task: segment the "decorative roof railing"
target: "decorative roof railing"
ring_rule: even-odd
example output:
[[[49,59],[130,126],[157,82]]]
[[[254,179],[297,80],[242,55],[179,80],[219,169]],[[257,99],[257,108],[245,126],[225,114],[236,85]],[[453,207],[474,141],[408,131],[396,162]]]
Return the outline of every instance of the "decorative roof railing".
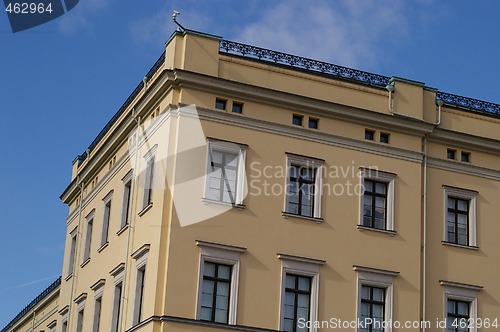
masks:
[[[106,134],[128,107],[139,93],[144,87],[144,81],[141,81],[136,87],[120,108],[108,122],[89,146],[84,153],[78,156],[78,160],[79,166],[87,157],[88,151],[92,151],[96,146],[99,142]],[[158,70],[164,63],[166,53],[164,52],[158,59],[148,72],[145,77],[149,81]]]
[[[246,58],[251,58],[259,60],[283,65],[327,75],[333,76],[337,78],[357,81],[355,82],[381,87],[385,87],[389,82],[390,77],[384,76],[350,68],[337,65],[312,59],[297,56],[275,51],[231,41],[220,40],[220,52],[228,54],[242,56]]]
[[[484,113],[500,116],[500,105],[480,100],[465,97],[448,93],[438,91],[436,94],[436,98],[442,100],[446,104],[468,110],[477,111]]]
[[[379,87],[385,87],[390,81],[390,77],[384,76],[324,62],[302,57],[244,44],[225,40],[220,40],[220,53],[230,55],[235,55],[243,57],[295,68],[321,74],[325,74],[336,78],[354,81],[358,83]],[[437,91],[437,99],[441,99],[447,105],[471,111],[483,113],[487,115],[500,116],[500,105],[488,102]]]
[[[10,321],[0,332],[7,332],[12,326],[32,309],[60,285],[61,283],[61,277],[59,277],[41,293],[30,303],[15,316],[15,318]]]

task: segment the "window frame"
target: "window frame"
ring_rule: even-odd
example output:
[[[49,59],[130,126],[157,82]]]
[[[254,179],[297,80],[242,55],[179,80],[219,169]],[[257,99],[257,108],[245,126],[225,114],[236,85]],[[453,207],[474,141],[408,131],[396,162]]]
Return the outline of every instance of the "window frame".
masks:
[[[207,202],[230,205],[233,206],[244,206],[244,199],[246,195],[247,188],[246,179],[246,152],[247,146],[242,144],[235,143],[208,138],[208,145],[206,162],[205,185],[202,201]],[[234,202],[227,202],[223,200],[216,200],[208,197],[209,183],[210,179],[209,175],[212,173],[211,168],[211,156],[213,150],[225,153],[232,153],[238,155],[235,186],[236,192],[234,198]]]
[[[122,210],[121,213],[120,228],[118,231],[118,233],[123,229],[127,227],[130,223],[131,214],[132,200],[133,173],[133,170],[131,170],[122,178],[123,188]]]
[[[94,332],[98,332],[100,329],[101,320],[102,312],[102,301],[105,282],[107,280],[103,279],[100,279],[90,287],[94,292],[94,302],[91,331]],[[98,307],[100,312],[97,312]],[[99,303],[99,307],[96,305]]]
[[[205,262],[222,264],[232,266],[231,271],[231,277],[228,321],[227,325],[236,325],[239,283],[240,257],[242,253],[246,252],[246,248],[197,240],[196,244],[200,249],[200,258],[198,276],[197,305],[196,303],[196,320],[201,320],[201,304],[203,281]]]
[[[244,103],[235,101],[233,101],[231,109],[231,113],[242,114],[243,114],[243,107]],[[237,110],[239,107],[239,111]],[[235,109],[236,107],[236,111]]]
[[[362,321],[361,316],[361,309],[362,287],[365,286],[385,289],[384,310],[384,321],[388,322],[392,320],[393,316],[394,290],[394,278],[398,276],[399,272],[392,271],[355,265],[353,267],[357,274],[357,291],[356,295],[357,297],[356,316],[359,321]],[[387,325],[383,332],[391,332],[392,328],[391,324],[387,324]],[[357,325],[356,331],[360,330]]]
[[[120,264],[111,271],[110,270],[110,275],[114,277],[113,286],[113,297],[112,308],[110,320],[110,332],[119,332],[122,324],[123,316],[122,318],[123,304],[122,300],[124,291],[124,276],[125,264],[120,262]],[[120,290],[118,293],[118,287]]]
[[[84,319],[84,312],[87,295],[87,293],[82,293],[74,299],[74,301],[76,305],[77,317],[75,325],[75,331],[78,332],[82,332],[84,331],[83,327]]]
[[[477,248],[477,198],[478,192],[473,190],[459,188],[443,185],[444,196],[443,205],[443,239],[442,243],[444,244],[468,248]],[[469,201],[468,214],[468,244],[466,245],[449,241],[448,236],[447,225],[448,203],[448,198],[452,198]]]
[[[446,321],[448,314],[447,306],[448,304],[448,300],[452,300],[465,302],[469,302],[469,317],[475,321],[478,317],[477,300],[477,293],[483,289],[483,286],[474,285],[442,280],[439,281],[443,289],[443,316]],[[473,325],[469,330],[469,332],[477,332],[477,328],[474,323]],[[447,331],[446,325],[442,331]]]
[[[145,244],[134,252],[131,256],[135,261],[136,267],[135,280],[133,309],[132,320],[131,324],[134,326],[138,324],[142,321],[144,311],[144,307],[145,301],[144,302],[145,293],[146,271],[148,254],[150,249],[150,244]]]
[[[156,153],[158,145],[156,143],[143,157],[145,165],[143,179],[142,183],[143,185],[142,201],[141,206],[141,211],[139,214],[153,205],[153,186],[154,182],[155,162]]]
[[[323,176],[324,160],[298,155],[291,153],[286,153],[286,184],[284,208],[283,216],[292,216],[300,218],[312,219],[318,222],[322,222],[322,206]],[[314,169],[314,187],[312,211],[312,216],[303,215],[294,213],[289,211],[289,201],[291,196],[288,190],[291,184],[290,178],[291,168],[293,166],[309,168]]]
[[[95,213],[95,209],[94,209],[85,217],[86,223],[85,238],[83,254],[82,261],[81,265],[83,266],[88,260],[90,260],[91,255],[92,236],[93,230],[93,226]]]
[[[362,229],[395,233],[394,207],[395,201],[395,181],[398,174],[377,170],[379,169],[360,168],[360,184],[363,189],[363,193],[360,197],[360,206],[358,222],[358,228]],[[364,212],[364,201],[365,193],[364,195],[365,180],[370,180],[372,181],[386,183],[386,214],[385,229],[366,226],[363,224]]]
[[[286,289],[286,278],[287,274],[299,276],[311,277],[311,285],[309,321],[315,323],[318,319],[319,287],[319,279],[320,267],[326,263],[325,260],[310,258],[278,253],[278,258],[281,263],[281,275],[279,321],[279,329],[281,332],[284,328],[284,309]],[[317,330],[316,324],[310,324],[309,332],[316,332]]]
[[[226,111],[227,107],[227,99],[220,98],[216,98],[215,103],[214,105],[215,109],[222,110]],[[218,104],[223,105],[223,108],[218,107]]]
[[[300,114],[292,114],[292,125],[298,126],[302,127],[303,126],[304,116]],[[295,123],[297,119],[298,123]]]
[[[70,254],[68,263],[68,267],[67,274],[68,274],[67,279],[71,277],[74,273],[76,260],[77,258],[78,236],[78,226],[77,226],[69,233],[70,237],[70,251],[69,249]]]
[[[103,199],[103,214],[101,234],[100,248],[102,248],[106,246],[109,242],[109,232],[111,220],[112,199],[113,197],[113,190],[111,190]]]

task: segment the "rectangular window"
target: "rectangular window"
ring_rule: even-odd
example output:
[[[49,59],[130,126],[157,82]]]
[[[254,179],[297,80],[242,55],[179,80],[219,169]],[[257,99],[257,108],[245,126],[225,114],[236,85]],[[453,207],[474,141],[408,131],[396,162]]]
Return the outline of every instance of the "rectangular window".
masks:
[[[200,319],[213,322],[223,323],[227,324],[229,317],[229,304],[231,284],[231,273],[232,266],[228,265],[209,262],[204,262],[201,302]]]
[[[470,330],[466,327],[470,324],[468,320],[470,317],[470,303],[468,302],[449,299],[447,301],[447,317],[446,321],[447,331],[452,332],[466,332]]]
[[[94,310],[93,323],[92,332],[99,332],[100,326],[101,311],[102,305],[102,296],[98,296],[100,297],[95,298],[94,305]]]
[[[468,233],[469,225],[469,200],[461,199],[453,197],[448,197],[447,230],[447,236],[448,242],[465,245],[468,245],[468,241],[469,237]]]
[[[118,332],[120,331],[120,327],[122,304],[122,282],[120,282],[115,285],[114,293],[113,306],[111,322],[111,332]]]
[[[299,328],[298,325],[299,318],[302,322],[306,322],[310,320],[311,283],[312,279],[311,277],[291,274],[286,274],[285,285],[284,319],[283,331],[293,332],[300,331],[307,331],[307,327]]]
[[[470,162],[470,153],[468,152],[463,152],[462,150],[461,155],[461,161],[464,162]]]
[[[216,109],[225,110],[226,110],[226,106],[227,100],[222,99],[218,98],[216,98],[215,107]]]
[[[141,269],[137,270],[136,289],[135,297],[136,301],[136,309],[134,313],[134,325],[135,325],[141,322],[144,302],[144,295],[145,273],[145,267],[144,265]]]
[[[286,204],[285,211],[290,214],[300,216],[315,218],[321,218],[321,200],[322,178],[322,167],[323,161],[316,159],[287,154],[287,181]]]
[[[365,180],[364,183],[363,206],[363,226],[379,229],[386,229],[387,213],[387,183],[370,180]]]
[[[301,115],[293,114],[292,120],[292,124],[295,125],[302,126],[303,120],[303,116]]]
[[[84,311],[83,309],[79,311],[78,310],[77,319],[76,328],[76,332],[82,332],[83,330]]]
[[[111,192],[103,199],[104,205],[104,210],[102,227],[101,240],[101,247],[108,243],[110,221],[112,201],[112,192]]]
[[[144,180],[142,208],[147,208],[151,203],[152,205],[153,182],[154,174],[154,167],[155,159],[154,155],[147,158],[146,165],[146,167],[144,175]]]
[[[64,321],[62,324],[62,330],[60,331],[64,332],[68,332],[67,331],[68,324],[67,321]]]
[[[313,118],[309,118],[309,120],[308,127],[312,129],[318,129],[318,127],[319,119]]]
[[[366,324],[360,331],[367,332],[383,332],[384,330],[383,326],[385,309],[385,289],[383,288],[367,286],[361,286],[361,322],[370,322],[370,324]]]
[[[447,149],[447,159],[450,159],[455,160],[456,158],[456,150],[451,149]]]
[[[84,263],[89,259],[90,259],[91,246],[92,234],[93,227],[94,213],[94,209],[86,218],[87,223],[86,228],[85,240],[84,249],[83,259],[82,263]]]
[[[243,103],[233,102],[232,108],[232,112],[234,113],[238,113],[242,114],[243,108]]]
[[[380,171],[376,169],[362,168],[360,173],[361,179],[361,188],[363,188],[363,193],[360,197],[361,204],[360,221],[357,229],[368,229],[377,230],[394,231],[394,190],[396,174]]]
[[[365,129],[365,139],[368,140],[372,140],[373,142],[375,135],[375,131],[373,130]]]
[[[381,143],[385,143],[387,144],[389,143],[389,139],[390,135],[389,133],[380,133],[380,141]]]
[[[120,229],[121,229],[129,224],[130,220],[129,221],[130,215],[131,198],[132,178],[131,180],[132,173],[130,173],[130,177],[129,175],[124,181],[123,188],[123,193],[122,214],[121,218]]]
[[[70,254],[69,258],[68,271],[68,276],[73,274],[74,270],[74,265],[76,257],[77,241],[77,229],[76,229],[71,232],[70,237],[71,235],[70,245],[70,249],[69,254]]]
[[[207,170],[207,177],[205,199],[213,201],[228,203],[234,205],[243,205],[245,178],[245,160],[246,148],[240,145],[227,142],[209,141],[209,150]]]

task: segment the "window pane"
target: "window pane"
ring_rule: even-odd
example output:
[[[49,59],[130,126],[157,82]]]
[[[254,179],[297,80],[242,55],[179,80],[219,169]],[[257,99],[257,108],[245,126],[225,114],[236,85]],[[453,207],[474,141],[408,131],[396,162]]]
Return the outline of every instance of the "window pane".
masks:
[[[386,192],[386,184],[384,183],[378,183],[377,181],[376,185],[375,190],[376,188],[376,193],[383,194],[387,193]]]
[[[362,286],[362,294],[361,292],[362,297],[360,298],[365,299],[369,299],[370,297],[370,288],[365,286]]]
[[[215,322],[223,323],[227,323],[228,315],[228,311],[226,310],[216,309],[215,314]]]
[[[289,331],[293,331],[294,324],[293,319],[285,319],[284,322],[284,331],[288,332]]]
[[[230,153],[226,153],[226,165],[229,166],[233,167],[237,167],[238,161],[238,154]]]
[[[227,312],[229,305],[229,297],[227,296],[223,296],[217,295],[216,300],[216,309],[226,310]]]
[[[223,153],[219,151],[213,150],[212,149],[211,156],[211,162],[217,164],[222,165],[223,155]]]
[[[373,192],[373,182],[368,180],[365,180],[364,183],[364,187],[365,191],[372,192]]]
[[[290,305],[286,305],[284,306],[285,312],[284,317],[286,318],[293,319],[294,315],[294,306]]]
[[[458,200],[458,210],[465,211],[469,210],[468,209],[468,201],[462,200]]]
[[[308,277],[299,277],[299,282],[298,289],[300,290],[309,291],[310,289],[310,278]]]
[[[463,302],[458,302],[458,314],[461,315],[467,315],[468,317],[469,311],[469,303]]]
[[[219,265],[218,268],[218,277],[224,279],[230,279],[231,267],[232,266],[224,265]]]
[[[386,201],[385,198],[380,197],[376,197],[375,200],[375,205],[376,207],[380,207],[385,208],[386,205],[385,202]]]
[[[205,262],[204,267],[204,276],[208,276],[213,277],[215,276],[215,264],[213,263]]]
[[[455,207],[455,199],[453,198],[448,198],[448,208],[450,208],[454,209]]]
[[[210,321],[211,320],[212,312],[211,308],[209,308],[201,307],[200,314],[200,319],[202,320],[206,320]]]
[[[373,288],[373,300],[378,301],[384,302],[384,298],[385,290],[380,288]]]
[[[295,287],[295,278],[297,278],[293,275],[286,274],[286,286],[284,287],[294,289]]]
[[[225,282],[218,282],[217,285],[217,296],[223,296],[228,297],[229,295],[229,283]]]

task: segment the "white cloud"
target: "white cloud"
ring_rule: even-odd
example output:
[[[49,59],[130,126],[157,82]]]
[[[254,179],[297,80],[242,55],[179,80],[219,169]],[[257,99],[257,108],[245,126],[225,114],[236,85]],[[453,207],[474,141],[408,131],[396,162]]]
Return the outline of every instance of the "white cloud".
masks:
[[[59,23],[59,27],[62,32],[68,34],[74,33],[83,28],[87,28],[91,27],[88,17],[94,13],[104,10],[108,7],[108,0],[80,0],[76,6],[71,10],[61,17]]]
[[[375,65],[384,52],[378,45],[392,38],[404,39],[408,37],[408,25],[403,1],[343,0],[334,1],[318,0],[290,0],[275,2],[263,12],[259,19],[247,25],[235,39],[247,43],[316,59],[330,61],[347,66],[356,67],[371,67]]]

